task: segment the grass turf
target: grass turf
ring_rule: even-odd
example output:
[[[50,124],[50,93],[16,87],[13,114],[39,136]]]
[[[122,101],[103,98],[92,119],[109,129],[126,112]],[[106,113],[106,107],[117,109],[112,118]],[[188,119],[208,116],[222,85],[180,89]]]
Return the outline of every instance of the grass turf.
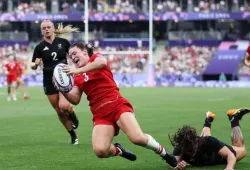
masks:
[[[82,102],[76,107],[78,116],[80,120],[80,125],[78,130],[80,146],[73,146],[69,145],[70,139],[68,134],[60,123],[55,113],[43,93],[42,88],[28,88],[31,99],[26,101],[22,100],[20,91],[18,95],[19,99],[17,102],[7,102],[5,93],[6,89],[0,89],[0,105],[1,109],[0,118],[0,170],[31,170],[35,169],[44,170],[78,170],[82,169],[91,170],[97,170],[101,169],[110,170],[161,170],[170,169],[161,158],[152,152],[143,148],[132,145],[121,131],[118,137],[114,138],[114,142],[121,142],[127,148],[135,152],[138,158],[136,162],[130,162],[121,158],[100,159],[96,158],[92,150],[91,141],[92,121],[88,105],[84,95]],[[249,89],[219,89],[197,88],[125,88],[121,89],[122,95],[129,99],[135,108],[137,118],[143,130],[153,136],[168,149],[173,151],[168,139],[168,133],[173,134],[177,128],[187,124],[196,127],[199,134],[201,130],[204,122],[205,112],[209,110],[215,113],[217,117],[212,126],[212,134],[226,143],[230,144],[230,135],[231,131],[229,122],[225,112],[232,108],[246,107],[250,105]],[[241,122],[242,129],[245,139],[245,143],[248,148],[250,142],[250,125],[249,127],[250,116],[246,115]],[[237,164],[236,169],[244,170],[250,169],[249,156]],[[192,167],[190,169],[197,170],[224,169],[226,166],[205,167],[200,168]]]

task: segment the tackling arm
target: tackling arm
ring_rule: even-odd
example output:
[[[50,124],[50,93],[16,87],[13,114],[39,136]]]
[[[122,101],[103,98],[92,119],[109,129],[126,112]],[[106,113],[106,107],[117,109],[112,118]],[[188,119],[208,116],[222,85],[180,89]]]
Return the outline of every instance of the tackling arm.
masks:
[[[84,73],[98,70],[105,68],[107,65],[107,59],[103,57],[99,57],[97,58],[96,58],[94,62],[87,64],[85,67],[79,68],[80,73]]]
[[[175,156],[175,157],[177,161],[177,167],[174,167],[175,170],[185,170],[187,167],[188,166],[190,165],[183,160],[182,161],[182,157],[180,156]]]
[[[62,93],[67,100],[72,104],[74,105],[78,105],[80,102],[82,94],[82,92],[78,87],[74,86],[72,90],[70,92],[66,93]]]
[[[234,154],[225,146],[219,151],[219,155],[220,155],[225,158],[227,159],[227,165],[225,169],[226,170],[233,170],[236,163],[236,159],[237,160]]]
[[[75,68],[67,67],[67,66],[63,68],[63,71],[67,73],[68,74],[78,74],[90,72],[102,69],[106,67],[108,62],[107,63],[107,59],[104,57],[102,56],[97,58],[91,63],[90,63],[83,67],[79,68]]]

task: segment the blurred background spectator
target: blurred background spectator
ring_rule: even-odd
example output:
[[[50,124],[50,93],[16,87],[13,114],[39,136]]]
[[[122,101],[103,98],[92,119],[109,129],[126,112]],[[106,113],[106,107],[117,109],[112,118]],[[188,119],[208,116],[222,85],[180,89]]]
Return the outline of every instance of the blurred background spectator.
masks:
[[[153,2],[154,8],[154,12],[166,13],[167,12],[197,12],[222,11],[226,12],[227,11],[237,12],[249,11],[250,7],[250,0],[154,0]],[[53,12],[68,13],[84,13],[84,0],[35,0],[13,0],[13,4],[7,1],[0,1],[0,11],[7,12],[26,13],[24,14],[31,13],[31,14],[38,13],[49,13]],[[96,13],[144,13],[148,12],[149,0],[90,0],[89,3],[89,12]],[[7,4],[12,4],[13,9]],[[52,8],[59,8],[55,10]]]
[[[188,74],[194,74],[198,75],[202,73],[212,58],[213,55],[216,50],[215,46],[211,48],[209,47],[202,47],[194,46],[186,47],[176,46],[174,47],[168,47],[163,55],[157,63],[157,65],[156,69],[162,73],[163,74],[175,75]]]

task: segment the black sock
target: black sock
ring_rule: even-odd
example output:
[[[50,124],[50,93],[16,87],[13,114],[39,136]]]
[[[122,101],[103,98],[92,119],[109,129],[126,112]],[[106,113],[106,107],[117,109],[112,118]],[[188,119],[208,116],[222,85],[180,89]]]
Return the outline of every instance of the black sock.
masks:
[[[213,120],[212,118],[206,118],[204,124],[203,128],[204,127],[207,127],[211,128],[211,127]]]
[[[75,114],[75,112],[73,110],[72,112],[68,112],[68,114]]]
[[[241,126],[239,124],[239,119],[237,117],[233,116],[230,121],[231,123],[231,128],[233,128],[237,126]]]
[[[70,135],[72,138],[76,138],[77,136],[75,131],[74,130],[73,128],[72,130],[68,131]]]

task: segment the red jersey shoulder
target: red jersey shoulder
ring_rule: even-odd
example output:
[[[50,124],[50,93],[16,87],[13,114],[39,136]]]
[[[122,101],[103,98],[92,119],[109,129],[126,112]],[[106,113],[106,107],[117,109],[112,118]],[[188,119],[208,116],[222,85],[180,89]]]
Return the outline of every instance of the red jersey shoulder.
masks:
[[[93,62],[96,58],[103,56],[99,53],[96,53],[94,54],[90,57],[89,62]]]

